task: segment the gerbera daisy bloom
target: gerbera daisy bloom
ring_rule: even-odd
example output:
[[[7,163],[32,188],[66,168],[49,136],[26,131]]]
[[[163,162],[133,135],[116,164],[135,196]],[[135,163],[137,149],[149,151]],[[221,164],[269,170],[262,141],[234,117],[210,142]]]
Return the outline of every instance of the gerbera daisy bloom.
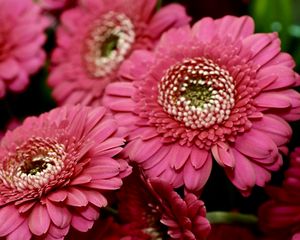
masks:
[[[121,0],[83,0],[77,7],[64,12],[61,18],[61,25],[57,31],[57,47],[54,51],[52,56],[53,68],[50,74],[49,81],[49,85],[53,87],[53,96],[60,105],[65,104],[73,104],[78,103],[90,105],[100,105],[103,91],[108,83],[117,80],[123,62],[131,53],[135,49],[152,49],[155,44],[163,32],[173,27],[178,27],[187,24],[190,19],[186,14],[184,8],[180,5],[174,3],[164,7],[155,14],[156,0],[131,0],[127,1]]]
[[[9,239],[18,239],[20,235],[24,240],[29,239],[33,236],[38,236],[44,239],[61,239],[68,233],[70,226],[80,231],[86,231],[92,227],[93,223],[99,216],[99,208],[107,206],[107,200],[103,195],[104,191],[119,189],[122,184],[122,178],[129,174],[130,169],[124,160],[117,160],[112,157],[121,152],[124,139],[115,136],[118,129],[116,121],[106,114],[106,109],[102,107],[94,108],[75,106],[55,109],[38,117],[27,118],[21,126],[12,131],[8,131],[1,141],[0,146],[0,219],[7,219],[2,222],[0,228],[0,238],[5,236]]]
[[[124,180],[124,184],[119,193],[118,212],[122,222],[131,225],[132,228],[141,229],[144,233],[148,234],[148,238],[142,238],[145,239],[185,239],[190,240],[194,239],[200,240],[206,238],[210,230],[210,226],[208,220],[205,218],[206,212],[203,202],[197,198],[194,194],[189,193],[182,199],[173,189],[171,185],[159,179],[151,179],[145,180],[143,176],[139,176],[138,171],[134,171],[131,175]]]
[[[262,229],[269,237],[270,234],[270,239],[274,239],[283,240],[288,239],[299,240],[300,238],[300,178],[300,148],[296,148],[294,152],[291,155],[291,160],[290,165],[288,169],[285,173],[285,178],[282,187],[274,187],[268,186],[267,191],[272,199],[263,204],[259,210],[259,217],[260,225]]]
[[[34,73],[43,65],[45,58],[45,53],[42,48],[46,38],[45,34],[43,33],[48,24],[47,18],[41,15],[41,11],[40,7],[35,5],[31,0],[8,0],[0,0],[0,98],[4,96],[7,90],[15,92],[23,91],[29,83],[29,75]]]
[[[255,184],[262,186],[270,179],[271,173],[279,168],[282,162],[278,149],[286,150],[285,145],[290,138],[292,132],[286,120],[296,120],[300,118],[300,95],[290,88],[298,83],[300,77],[292,69],[295,63],[289,54],[280,52],[280,42],[276,33],[266,34],[253,34],[254,24],[250,17],[240,17],[226,16],[217,20],[205,18],[194,24],[192,28],[186,27],[171,30],[163,35],[155,51],[137,50],[122,66],[122,81],[113,83],[107,86],[104,102],[116,115],[117,119],[129,134],[129,142],[125,149],[125,156],[139,164],[149,177],[159,177],[177,187],[184,185],[188,191],[197,191],[202,188],[210,175],[213,156],[220,166],[225,168],[227,175],[233,183],[246,196]]]

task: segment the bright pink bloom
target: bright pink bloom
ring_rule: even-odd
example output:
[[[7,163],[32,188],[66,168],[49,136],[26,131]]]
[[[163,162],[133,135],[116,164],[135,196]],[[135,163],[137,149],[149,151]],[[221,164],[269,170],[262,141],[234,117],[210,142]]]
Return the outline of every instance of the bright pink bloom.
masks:
[[[144,233],[147,233],[150,238],[142,238],[145,239],[166,239],[162,237],[169,235],[170,239],[202,240],[206,238],[210,230],[210,226],[208,221],[205,217],[206,213],[204,203],[193,194],[189,193],[182,199],[173,189],[171,185],[159,179],[152,179],[144,180],[135,172],[124,180],[124,184],[120,191],[119,196],[118,212],[120,217],[123,222],[135,227],[137,229],[142,229]],[[167,227],[167,233],[163,229]]]
[[[0,131],[0,140],[1,140],[3,136],[4,136],[6,131],[12,130],[16,128],[16,127],[20,125],[20,122],[15,118],[14,118],[10,120],[7,125],[5,131],[1,132],[3,131]]]
[[[156,0],[130,0],[126,1],[122,0],[83,0],[79,6],[75,8],[64,12],[61,18],[62,25],[57,29],[57,42],[58,46],[55,50],[52,56],[53,68],[49,80],[49,85],[54,88],[53,95],[59,104],[69,104],[80,103],[90,105],[100,105],[103,91],[107,84],[117,80],[117,73],[122,74],[121,67],[123,62],[131,53],[134,49],[152,49],[155,44],[163,32],[173,27],[178,27],[187,24],[190,19],[186,14],[184,8],[177,4],[172,4],[162,8],[161,10],[155,13]]]
[[[248,194],[254,185],[264,186],[271,176],[271,171],[278,170],[282,162],[278,149],[286,151],[285,145],[290,138],[292,131],[286,120],[296,120],[300,118],[300,95],[290,88],[299,81],[299,77],[292,69],[295,64],[290,55],[280,52],[280,42],[276,33],[266,34],[253,34],[254,25],[251,17],[239,17],[228,16],[216,20],[205,18],[195,23],[193,27],[186,27],[171,30],[165,33],[158,44],[155,52],[141,50],[135,51],[132,55],[122,66],[120,77],[125,81],[112,83],[107,87],[104,102],[116,114],[116,118],[129,134],[129,142],[125,149],[126,156],[140,165],[149,177],[160,177],[176,187],[183,185],[190,191],[198,191],[204,186],[211,172],[212,156],[225,170],[227,175],[233,183],[244,195]]]
[[[267,190],[272,199],[265,203],[259,210],[259,216],[260,224],[262,228],[267,234],[271,236],[270,239],[283,240],[287,239],[300,240],[300,148],[296,148],[294,152],[291,155],[291,160],[289,168],[285,173],[285,178],[282,187],[269,187]]]
[[[7,90],[15,92],[23,91],[29,83],[29,75],[34,73],[43,65],[45,58],[45,53],[42,48],[46,38],[45,34],[43,33],[48,24],[47,18],[43,17],[41,14],[41,9],[32,2],[32,0],[8,0],[0,0],[0,98],[4,96]]]
[[[107,200],[103,195],[104,191],[119,189],[122,184],[121,178],[127,175],[130,170],[125,160],[116,160],[112,158],[121,151],[125,140],[115,136],[118,129],[116,121],[106,114],[106,109],[102,107],[94,108],[75,106],[55,109],[38,117],[27,118],[22,125],[11,132],[7,132],[0,142],[0,219],[8,221],[1,221],[0,232],[0,237],[7,236],[7,239],[17,239],[21,235],[23,240],[29,239],[33,236],[38,236],[42,239],[61,239],[68,233],[70,226],[80,231],[86,231],[91,228],[94,222],[99,217],[99,208],[107,206]]]

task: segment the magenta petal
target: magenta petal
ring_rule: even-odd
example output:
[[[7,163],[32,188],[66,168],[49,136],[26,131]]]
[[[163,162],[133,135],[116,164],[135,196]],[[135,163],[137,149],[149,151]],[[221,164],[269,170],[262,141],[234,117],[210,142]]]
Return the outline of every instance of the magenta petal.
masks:
[[[219,38],[223,38],[225,35],[229,36],[234,40],[238,39],[242,39],[248,36],[254,32],[254,23],[251,17],[245,16],[238,18],[231,16],[226,16],[216,21],[215,20],[215,24]]]
[[[122,184],[122,180],[118,178],[113,178],[109,179],[95,180],[88,184],[86,184],[86,186],[97,189],[106,190],[115,190],[120,188]]]
[[[260,107],[273,108],[287,108],[291,106],[290,100],[287,97],[280,93],[272,92],[265,92],[260,94],[254,99],[254,103],[258,106]]]
[[[154,39],[159,37],[162,33],[168,29],[182,26],[188,24],[191,18],[186,15],[184,7],[178,4],[170,4],[160,9],[153,17],[149,25],[149,29],[148,30],[151,35]]]
[[[18,64],[15,60],[11,59],[7,59],[6,61],[0,63],[0,77],[7,79],[10,79],[16,76],[20,70]]]
[[[67,193],[65,190],[59,190],[61,191],[56,191],[52,193],[51,192],[48,196],[48,199],[54,202],[60,202],[64,201],[67,197],[68,194]]]
[[[0,237],[3,236],[5,236],[9,234],[15,230],[24,220],[24,219],[18,212],[18,211],[15,206],[11,205],[10,205],[0,208],[0,219],[2,219],[0,226]]]
[[[194,24],[192,28],[193,35],[199,40],[204,42],[208,42],[212,40],[216,33],[216,29],[214,20],[213,19],[209,17],[204,17],[206,18],[203,18],[199,21]]]
[[[30,240],[32,236],[31,232],[29,231],[28,222],[26,221],[25,220],[22,224],[7,236],[7,240]]]
[[[107,202],[106,198],[100,193],[96,191],[90,190],[82,190],[84,193],[89,202],[93,204],[98,207],[103,207],[107,206],[108,203]]]
[[[193,147],[191,151],[190,158],[190,160],[193,166],[196,170],[200,169],[206,162],[207,161],[209,161],[210,156],[211,158],[211,153],[209,151],[202,149],[197,148],[199,147]]]
[[[91,205],[89,205],[83,208],[78,208],[77,211],[80,215],[87,219],[87,220],[94,221],[98,219],[100,213],[98,209],[97,209],[93,206]]]
[[[191,148],[189,147],[180,146],[179,144],[174,144],[171,149],[167,156],[165,157],[168,162],[169,162],[171,167],[172,167],[176,170],[178,170],[184,166],[189,157],[191,152]]]
[[[189,191],[196,192],[203,188],[203,187],[207,181],[210,175],[212,166],[212,160],[211,155],[208,156],[210,156],[206,161],[203,166],[199,169],[195,169],[189,160],[184,167],[183,174],[183,178],[185,186]]]
[[[56,226],[60,228],[64,228],[68,226],[70,224],[72,216],[68,209],[64,206],[59,206],[61,205],[51,203],[51,201],[47,200],[46,204],[49,215],[52,221]]]
[[[31,213],[29,217],[29,221],[28,224],[30,231],[34,234],[38,236],[40,236],[44,234],[48,231],[50,224],[50,218],[47,210],[46,207],[39,203],[37,204],[36,204]]]
[[[65,237],[69,231],[70,227],[70,225],[66,226],[68,227],[63,228],[59,228],[57,227],[53,224],[52,224],[49,229],[47,237],[45,240],[49,237],[50,240],[50,237],[52,237],[51,239],[55,240],[62,239],[62,240],[66,238]]]
[[[224,146],[214,145],[212,148],[212,152],[215,159],[222,167],[228,167],[233,168],[235,165],[235,159],[230,147],[228,146]]]
[[[112,83],[107,86],[106,89],[106,93],[112,95],[123,96],[128,97],[132,96],[135,91],[135,88],[134,88],[132,83],[126,82],[115,82],[117,83]]]
[[[272,83],[267,86],[266,86],[264,90],[270,90],[279,89],[281,88],[293,86],[295,84],[296,80],[295,74],[293,70],[287,67],[278,65],[272,65],[274,66],[267,67],[260,69],[257,75],[258,80],[258,84],[259,86],[264,83],[261,83],[261,78],[263,78],[266,76],[269,78],[275,77],[275,79]]]
[[[71,225],[76,229],[79,231],[83,232],[87,232],[90,228],[91,229],[94,223],[94,221],[90,221],[86,219],[85,218],[78,215],[73,215]]]
[[[244,193],[242,194],[248,195],[250,192],[251,188],[255,185],[256,181],[256,174],[252,165],[252,164],[249,159],[248,159],[243,155],[234,149],[232,149],[232,152],[236,160],[235,168],[231,169],[225,169],[227,174],[227,175],[234,185],[238,188]]]
[[[269,135],[272,140],[279,146],[286,144],[290,139],[292,134],[292,130],[288,123],[281,118],[275,115],[269,114],[265,114],[263,118],[259,121],[253,123],[253,128],[260,130],[262,132],[264,132]]]
[[[264,133],[254,129],[251,129],[250,131],[236,139],[234,147],[236,149],[245,155],[251,157],[260,159],[261,158],[268,158],[268,157],[276,155],[278,152],[277,147],[270,137],[269,137],[265,134]]]
[[[88,203],[87,199],[83,193],[78,189],[73,187],[73,188],[68,189],[68,196],[66,202],[66,204],[73,206],[79,207],[86,206]]]

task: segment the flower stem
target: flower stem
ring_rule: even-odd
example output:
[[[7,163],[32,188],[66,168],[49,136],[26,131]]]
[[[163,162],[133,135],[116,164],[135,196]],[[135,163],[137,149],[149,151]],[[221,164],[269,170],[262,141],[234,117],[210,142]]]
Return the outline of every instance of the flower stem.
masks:
[[[162,4],[162,0],[157,0],[156,9],[159,10],[161,8]]]
[[[257,218],[255,215],[249,214],[244,214],[236,212],[229,212],[215,211],[213,212],[208,212],[206,216],[210,223],[213,224],[222,224],[220,223],[227,224],[232,224],[236,223],[247,224],[256,224],[257,222]]]

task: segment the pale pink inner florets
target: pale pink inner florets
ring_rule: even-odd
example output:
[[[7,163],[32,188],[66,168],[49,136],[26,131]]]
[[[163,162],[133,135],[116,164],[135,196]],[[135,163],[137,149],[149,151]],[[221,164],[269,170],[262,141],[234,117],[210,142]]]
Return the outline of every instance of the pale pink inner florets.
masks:
[[[95,77],[102,77],[107,75],[114,71],[118,66],[124,59],[129,52],[135,39],[135,35],[134,26],[132,22],[126,15],[122,13],[118,13],[110,11],[97,20],[93,23],[85,44],[86,51],[84,59],[87,69],[90,74]]]
[[[159,83],[158,88],[158,101],[165,111],[179,121],[184,123],[186,127],[189,127],[195,129],[207,128],[217,123],[221,123],[229,118],[231,111],[235,103],[235,86],[232,77],[227,70],[220,67],[211,60],[200,57],[195,58],[189,58],[180,63],[174,65],[169,68]]]
[[[19,191],[22,191],[26,189],[39,189],[50,181],[54,179],[57,174],[64,168],[64,161],[66,154],[64,145],[58,143],[54,140],[50,139],[36,138],[31,138],[21,146],[17,148],[15,153],[8,156],[3,167],[0,171],[0,178],[7,187],[13,188]]]

